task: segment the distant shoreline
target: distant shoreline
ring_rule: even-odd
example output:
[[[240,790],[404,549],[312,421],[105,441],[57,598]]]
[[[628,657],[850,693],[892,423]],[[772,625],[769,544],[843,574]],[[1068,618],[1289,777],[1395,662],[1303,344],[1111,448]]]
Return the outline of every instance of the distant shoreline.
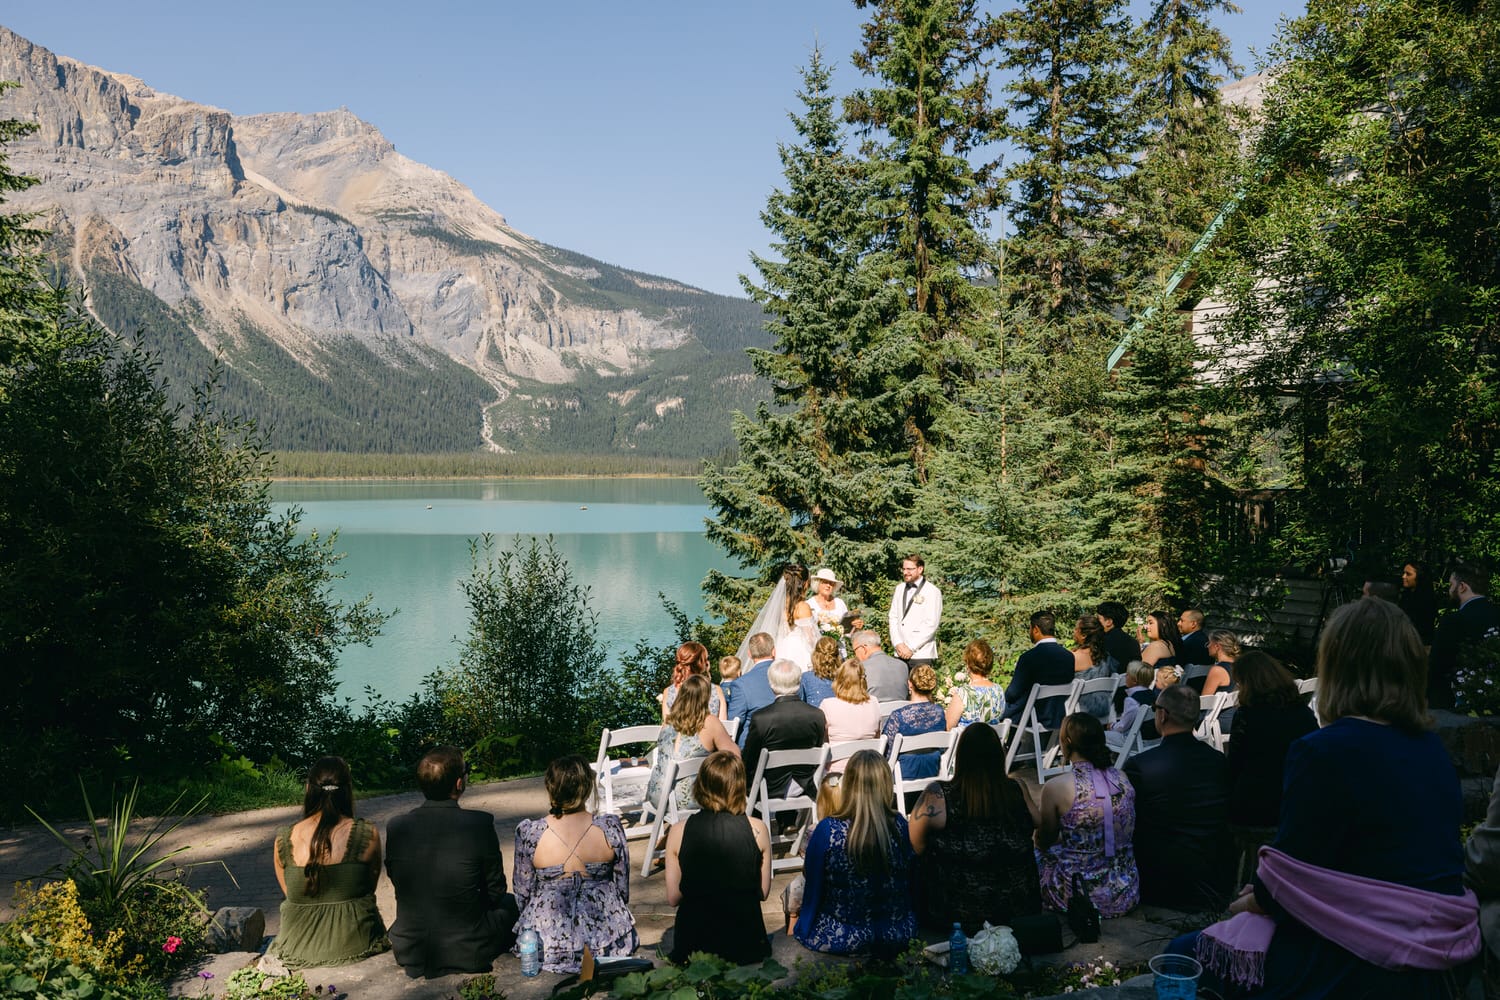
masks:
[[[414,481],[439,480],[642,478],[699,478],[707,461],[729,462],[727,455],[713,459],[648,457],[623,454],[499,454],[482,452],[393,454],[272,451],[273,466],[271,480],[277,482],[388,480]]]

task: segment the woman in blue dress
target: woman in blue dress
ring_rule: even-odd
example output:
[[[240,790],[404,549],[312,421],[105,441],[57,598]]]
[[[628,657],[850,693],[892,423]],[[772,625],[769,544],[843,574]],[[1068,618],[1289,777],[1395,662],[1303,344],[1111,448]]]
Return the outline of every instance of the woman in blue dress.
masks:
[[[891,771],[883,757],[870,749],[853,754],[843,774],[838,807],[816,827],[809,842],[804,867],[806,881],[800,913],[792,933],[808,949],[837,954],[870,954],[890,958],[903,951],[916,932],[913,880],[916,862],[905,819],[896,811]]]
[[[911,703],[893,710],[886,719],[882,730],[889,746],[896,735],[913,736],[946,731],[946,722],[944,708],[932,702],[931,697],[937,686],[937,676],[932,667],[922,664],[913,669],[908,678],[908,686]],[[900,759],[901,775],[903,779],[910,780],[938,776],[942,752],[935,750],[927,753],[903,754]]]

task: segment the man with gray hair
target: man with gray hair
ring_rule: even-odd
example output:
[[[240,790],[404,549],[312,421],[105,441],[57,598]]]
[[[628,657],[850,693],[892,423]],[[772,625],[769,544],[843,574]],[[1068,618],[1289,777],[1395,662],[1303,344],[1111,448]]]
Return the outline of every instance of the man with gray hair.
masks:
[[[753,781],[762,750],[814,749],[827,741],[827,721],[820,710],[800,700],[798,694],[802,673],[801,668],[791,660],[779,659],[769,667],[768,680],[776,700],[750,716],[743,757],[748,781]],[[795,766],[768,770],[765,776],[770,798],[784,797],[793,780],[802,790],[812,792],[813,766]]]
[[[906,700],[909,695],[907,680],[908,670],[905,663],[883,652],[879,636],[872,629],[854,632],[850,639],[854,654],[864,667],[868,692],[878,701]]]
[[[749,715],[771,704],[775,697],[766,677],[772,662],[774,639],[769,633],[759,632],[750,636],[747,643],[747,652],[751,662],[743,671],[740,677],[723,685],[727,720],[738,720],[737,742],[743,749],[746,740]],[[748,764],[746,769],[753,768],[753,764]]]
[[[1186,910],[1216,910],[1225,904],[1233,875],[1232,842],[1228,831],[1229,777],[1226,756],[1193,736],[1199,717],[1199,696],[1186,684],[1175,684],[1161,691],[1153,706],[1156,724],[1163,739],[1158,747],[1131,757],[1123,769],[1136,793],[1135,853],[1139,872],[1142,902]]]

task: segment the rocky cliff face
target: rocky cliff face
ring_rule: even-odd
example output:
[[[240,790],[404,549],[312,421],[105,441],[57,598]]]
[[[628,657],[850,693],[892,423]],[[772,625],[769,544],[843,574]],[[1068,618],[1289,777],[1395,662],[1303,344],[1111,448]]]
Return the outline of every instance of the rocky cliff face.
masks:
[[[21,82],[0,104],[4,116],[37,122],[39,131],[10,149],[11,167],[43,182],[13,199],[13,207],[38,212],[71,257],[70,268],[80,279],[106,272],[132,281],[185,319],[202,345],[231,359],[246,330],[257,330],[314,373],[329,363],[325,345],[352,340],[394,364],[448,357],[481,376],[503,401],[518,382],[560,385],[587,371],[608,376],[641,372],[657,351],[705,342],[690,315],[701,301],[733,302],[672,282],[611,268],[604,282],[600,266],[522,235],[457,180],[400,155],[376,129],[344,109],[312,115],[272,114],[243,117],[155,91],[139,80],[62,58],[0,27],[0,79]]]

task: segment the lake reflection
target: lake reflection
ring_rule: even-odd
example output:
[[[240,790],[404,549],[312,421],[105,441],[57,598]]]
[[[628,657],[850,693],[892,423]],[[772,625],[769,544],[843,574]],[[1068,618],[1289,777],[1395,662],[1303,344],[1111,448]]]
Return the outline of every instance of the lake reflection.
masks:
[[[467,610],[457,583],[470,572],[468,540],[490,531],[507,548],[514,536],[553,536],[556,549],[567,560],[576,581],[588,587],[608,668],[642,636],[659,645],[671,640],[671,624],[655,595],[661,591],[691,616],[702,612],[701,581],[710,569],[730,570],[731,563],[703,537],[703,521],[711,512],[695,482],[683,479],[563,479],[531,480],[276,483],[272,490],[278,511],[295,504],[303,509],[302,528],[325,533],[336,529],[346,578],[334,584],[336,596],[350,602],[370,592],[381,609],[399,609],[370,648],[349,647],[340,660],[341,692],[361,700],[366,683],[396,701],[416,691],[427,672],[457,661],[459,639],[468,631]]]

